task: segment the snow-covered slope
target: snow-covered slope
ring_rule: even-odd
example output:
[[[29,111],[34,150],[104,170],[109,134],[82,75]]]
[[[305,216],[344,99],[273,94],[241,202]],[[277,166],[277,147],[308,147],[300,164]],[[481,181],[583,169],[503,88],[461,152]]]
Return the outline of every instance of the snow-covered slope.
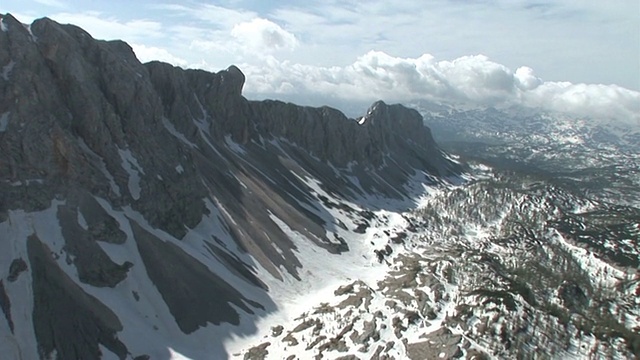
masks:
[[[459,186],[430,187],[416,210],[404,212],[375,211],[371,215],[370,225],[361,236],[365,245],[362,259],[352,261],[354,271],[336,276],[333,272],[343,266],[324,260],[327,278],[341,280],[317,291],[298,296],[288,316],[258,326],[263,338],[251,337],[252,347],[246,347],[247,339],[241,339],[232,346],[245,345],[233,355],[247,359],[349,359],[392,358],[403,359],[498,358],[633,358],[640,349],[640,278],[638,274],[638,213],[636,209],[620,207],[607,221],[601,214],[609,212],[610,205],[582,198],[530,176],[479,167],[474,170],[475,178]]]

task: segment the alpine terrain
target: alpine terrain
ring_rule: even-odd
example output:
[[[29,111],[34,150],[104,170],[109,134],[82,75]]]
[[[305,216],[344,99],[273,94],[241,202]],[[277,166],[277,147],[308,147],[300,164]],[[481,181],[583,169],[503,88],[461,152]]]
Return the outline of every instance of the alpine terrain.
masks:
[[[248,101],[242,94],[245,77],[235,65],[217,73],[179,68],[162,62],[140,63],[126,42],[96,40],[80,28],[43,18],[25,26],[9,14],[0,16],[0,354],[5,359],[345,359],[632,358],[640,353],[640,156],[638,124],[625,125],[516,108],[462,110],[445,104],[417,103],[411,107],[375,102],[361,118],[353,119],[330,107],[305,107],[278,101]]]

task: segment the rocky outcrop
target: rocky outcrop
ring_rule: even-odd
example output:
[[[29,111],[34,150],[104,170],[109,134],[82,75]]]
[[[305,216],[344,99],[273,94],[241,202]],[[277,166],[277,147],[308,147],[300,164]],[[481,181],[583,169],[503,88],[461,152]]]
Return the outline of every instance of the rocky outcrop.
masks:
[[[141,64],[129,46],[121,41],[98,41],[74,25],[62,25],[45,18],[26,27],[10,15],[1,15],[0,50],[0,225],[19,215],[51,210],[55,215],[41,242],[36,226],[15,226],[17,237],[6,244],[29,244],[27,269],[32,270],[34,301],[33,322],[42,357],[55,352],[63,358],[72,351],[69,341],[63,339],[70,330],[70,339],[82,338],[85,345],[76,355],[85,358],[95,358],[100,343],[121,358],[128,352],[115,335],[124,326],[98,300],[82,291],[88,287],[103,290],[126,288],[139,302],[141,281],[129,279],[132,272],[149,279],[158,291],[182,333],[191,333],[213,324],[238,323],[240,316],[264,310],[269,307],[246,297],[245,293],[264,294],[266,286],[256,275],[258,267],[281,279],[286,275],[301,280],[300,264],[290,233],[298,234],[328,255],[349,251],[349,245],[327,222],[332,221],[319,204],[341,207],[346,213],[356,211],[312,192],[304,178],[316,178],[326,192],[358,202],[369,194],[406,199],[405,182],[420,172],[433,179],[456,174],[460,168],[444,157],[416,111],[377,101],[362,119],[349,119],[336,109],[303,107],[276,101],[251,102],[241,95],[245,77],[235,65],[217,73],[183,69],[159,62]],[[72,317],[59,316],[75,305],[79,309]],[[63,244],[54,254],[47,248]],[[217,272],[232,274],[226,279]]]

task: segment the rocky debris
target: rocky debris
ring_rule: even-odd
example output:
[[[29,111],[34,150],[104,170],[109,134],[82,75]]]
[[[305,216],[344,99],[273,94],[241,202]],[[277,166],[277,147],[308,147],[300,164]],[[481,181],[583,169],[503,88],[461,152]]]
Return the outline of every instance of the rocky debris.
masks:
[[[407,237],[407,233],[405,232],[399,232],[394,235],[394,236],[390,238],[391,242],[395,244],[400,244],[404,243],[404,242]]]
[[[370,210],[361,210],[359,213],[360,217],[370,221],[377,219],[378,217],[375,212],[374,212]]]
[[[13,282],[17,280],[18,276],[23,272],[28,270],[28,267],[26,262],[21,258],[17,258],[12,261],[9,268],[9,274],[7,278],[8,282]]]
[[[408,324],[416,324],[421,321],[421,317],[419,313],[415,311],[409,310],[408,311],[404,311],[404,315],[406,320]]]
[[[363,281],[357,281],[345,288],[341,287],[334,292],[334,294],[342,294],[351,293],[348,297],[340,302],[336,307],[342,309],[349,307],[354,307],[358,308],[362,304],[364,304],[364,309],[368,309],[370,303],[372,299],[372,291]]]
[[[374,253],[379,263],[382,263],[385,259],[385,257],[390,255],[394,252],[390,245],[386,245],[385,248],[381,249],[374,249]]]
[[[371,226],[370,225],[369,223],[365,221],[360,221],[362,222],[356,222],[357,226],[357,227],[353,229],[353,232],[356,233],[361,234],[365,234],[367,229]]]
[[[285,328],[281,325],[278,325],[271,328],[271,336],[273,337],[277,337],[281,335],[284,329]]]
[[[332,338],[318,347],[318,349],[319,353],[323,353],[325,351],[330,351],[345,352],[349,351],[349,348],[344,340],[337,338]]]
[[[376,342],[380,340],[380,335],[375,318],[370,321],[364,321],[363,326],[362,333],[358,334],[357,330],[353,332],[354,338],[353,336],[352,341],[356,344],[367,344],[371,341],[372,342]]]
[[[395,341],[389,341],[385,346],[384,351],[388,352],[390,350],[395,346]]]
[[[319,306],[314,309],[313,313],[314,315],[318,314],[322,314],[331,313],[335,311],[335,309],[327,303],[321,303]]]
[[[341,286],[337,289],[334,291],[334,295],[339,296],[355,292],[354,291],[354,289],[355,283],[349,283],[351,284]]]
[[[292,332],[289,332],[282,340],[282,342],[286,342],[288,345],[289,346],[294,346],[299,344],[298,340],[293,336]]]
[[[318,336],[320,333],[324,328],[325,324],[321,321],[318,319],[316,319],[316,322],[313,328],[312,333],[313,336]]]
[[[360,358],[355,355],[343,355],[345,356],[336,357],[335,360],[360,360]]]
[[[406,331],[407,327],[403,325],[403,320],[399,317],[395,316],[392,320],[392,325],[395,336],[399,339],[402,338],[402,333]]]
[[[360,318],[356,317],[336,335],[335,339],[342,339],[345,335],[353,330],[355,323]]]
[[[469,360],[489,360],[490,358],[487,354],[479,350],[475,349],[471,349],[467,352],[466,359]]]
[[[266,349],[272,344],[270,342],[266,342],[259,345],[249,349],[244,355],[243,359],[246,360],[264,360],[269,353],[270,352]]]
[[[312,319],[308,319],[306,320],[295,327],[292,331],[293,332],[300,332],[305,330],[316,325],[316,320]]]
[[[457,358],[464,356],[460,347],[462,336],[460,335],[454,335],[448,328],[441,328],[431,333],[419,336],[428,340],[417,343],[410,343],[406,345],[407,355],[410,359],[419,359],[442,358],[446,359]]]
[[[585,293],[579,285],[573,282],[566,282],[561,285],[558,291],[558,296],[562,299],[564,306],[574,312],[580,311],[589,305],[589,299]]]
[[[375,351],[370,360],[381,360],[381,355],[384,350],[384,346],[382,345],[378,345]]]
[[[327,339],[327,337],[323,335],[316,337],[313,341],[309,343],[305,349],[306,350],[310,350],[316,346],[318,344],[326,339]]]

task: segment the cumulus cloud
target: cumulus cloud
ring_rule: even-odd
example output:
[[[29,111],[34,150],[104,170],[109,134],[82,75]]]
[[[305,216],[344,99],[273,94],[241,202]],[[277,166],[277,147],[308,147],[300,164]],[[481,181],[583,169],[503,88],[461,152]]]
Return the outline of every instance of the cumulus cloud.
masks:
[[[296,47],[297,43],[296,37],[291,33],[285,30],[277,24],[262,18],[255,18],[249,21],[239,23],[234,26],[231,31],[231,35],[239,42],[251,50],[265,51],[282,50],[280,49],[292,50]]]
[[[180,66],[184,66],[189,65],[187,61],[170,53],[168,50],[157,47],[142,45],[144,44],[138,44],[130,43],[131,46],[138,59],[143,63],[155,60],[166,62],[175,65]]]
[[[533,69],[528,67],[524,66],[518,68],[515,73],[515,79],[517,80],[517,84],[518,88],[524,91],[532,90],[536,88],[541,85],[543,81],[535,75]]]
[[[271,96],[294,100],[302,94],[327,100],[332,98],[355,101],[374,101],[378,99],[395,102],[407,102],[420,99],[442,101],[481,106],[500,106],[519,105],[569,113],[580,116],[594,116],[604,118],[614,118],[640,125],[640,92],[630,90],[615,85],[579,84],[545,81],[537,77],[533,69],[523,66],[513,71],[507,67],[492,61],[484,55],[465,56],[452,60],[436,60],[433,56],[426,54],[416,58],[404,58],[394,57],[382,52],[371,51],[360,57],[352,64],[340,67],[327,67],[281,62],[272,57],[259,66],[246,65],[242,68],[247,74],[247,94],[262,97]]]
[[[590,117],[611,118],[620,120],[635,126],[640,126],[640,92],[629,90],[616,85],[586,84],[574,84],[566,82],[543,82],[540,86],[530,91],[522,92],[522,105],[575,114],[579,116]]]

